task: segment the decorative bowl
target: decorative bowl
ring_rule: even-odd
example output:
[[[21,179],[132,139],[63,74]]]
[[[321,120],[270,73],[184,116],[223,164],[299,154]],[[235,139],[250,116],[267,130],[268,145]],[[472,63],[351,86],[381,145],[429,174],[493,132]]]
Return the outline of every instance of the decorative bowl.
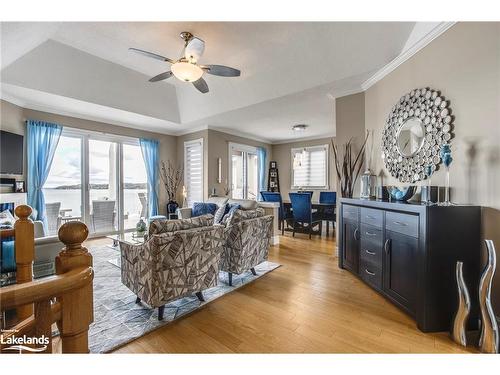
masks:
[[[389,192],[393,200],[402,201],[406,201],[410,199],[415,194],[416,190],[416,186],[414,185],[409,185],[411,186],[403,187],[399,187],[393,186],[389,188]]]

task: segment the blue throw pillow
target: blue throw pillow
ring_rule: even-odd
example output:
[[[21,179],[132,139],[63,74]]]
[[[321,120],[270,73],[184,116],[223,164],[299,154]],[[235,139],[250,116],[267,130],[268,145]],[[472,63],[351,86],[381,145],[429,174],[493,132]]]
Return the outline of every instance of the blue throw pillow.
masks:
[[[193,205],[192,210],[192,217],[195,217],[207,214],[211,214],[214,215],[217,209],[217,205],[214,203],[195,202]]]

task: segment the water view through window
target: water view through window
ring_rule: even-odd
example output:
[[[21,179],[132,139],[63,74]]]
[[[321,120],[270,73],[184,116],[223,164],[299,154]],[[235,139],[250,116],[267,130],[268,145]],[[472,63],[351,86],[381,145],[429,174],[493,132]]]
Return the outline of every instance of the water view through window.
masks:
[[[82,162],[82,145],[85,138],[62,135],[60,139],[56,150],[49,175],[43,189],[45,196],[49,235],[55,235],[60,225],[72,220],[85,221],[91,232],[100,232],[105,233],[120,230],[120,220],[123,220],[123,229],[133,229],[140,218],[145,217],[147,212],[147,184],[146,171],[139,144],[122,144],[123,166],[123,209],[119,210],[119,180],[117,163],[119,143],[102,140],[88,139],[88,154],[89,168],[86,180],[89,186],[88,207],[82,207],[82,187],[83,183]]]

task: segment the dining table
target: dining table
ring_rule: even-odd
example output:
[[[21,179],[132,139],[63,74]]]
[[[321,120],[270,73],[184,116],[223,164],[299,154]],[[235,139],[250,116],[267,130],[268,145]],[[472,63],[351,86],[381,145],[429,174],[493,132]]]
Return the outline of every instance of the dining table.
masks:
[[[311,202],[313,213],[318,212],[322,217],[326,217],[329,221],[335,221],[336,203],[329,203]],[[285,212],[293,213],[292,207],[290,201],[283,201],[283,205]],[[329,234],[329,227],[327,224],[327,237]],[[331,217],[325,213],[327,212],[332,212]],[[284,230],[292,230],[288,228]]]

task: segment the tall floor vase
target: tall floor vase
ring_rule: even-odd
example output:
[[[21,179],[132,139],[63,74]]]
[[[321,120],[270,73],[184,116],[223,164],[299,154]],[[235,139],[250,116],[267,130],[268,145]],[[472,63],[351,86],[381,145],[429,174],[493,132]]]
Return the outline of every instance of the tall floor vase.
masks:
[[[456,277],[458,293],[458,306],[456,314],[453,321],[452,335],[452,339],[457,343],[463,346],[467,345],[466,331],[466,327],[467,321],[470,311],[471,304],[470,297],[463,275],[463,262],[459,261],[456,264]]]
[[[488,260],[485,268],[481,276],[479,287],[479,301],[481,313],[481,333],[479,343],[480,350],[484,353],[498,353],[499,337],[498,327],[491,303],[491,286],[496,267],[496,258],[495,247],[492,240],[485,240],[488,256]]]

